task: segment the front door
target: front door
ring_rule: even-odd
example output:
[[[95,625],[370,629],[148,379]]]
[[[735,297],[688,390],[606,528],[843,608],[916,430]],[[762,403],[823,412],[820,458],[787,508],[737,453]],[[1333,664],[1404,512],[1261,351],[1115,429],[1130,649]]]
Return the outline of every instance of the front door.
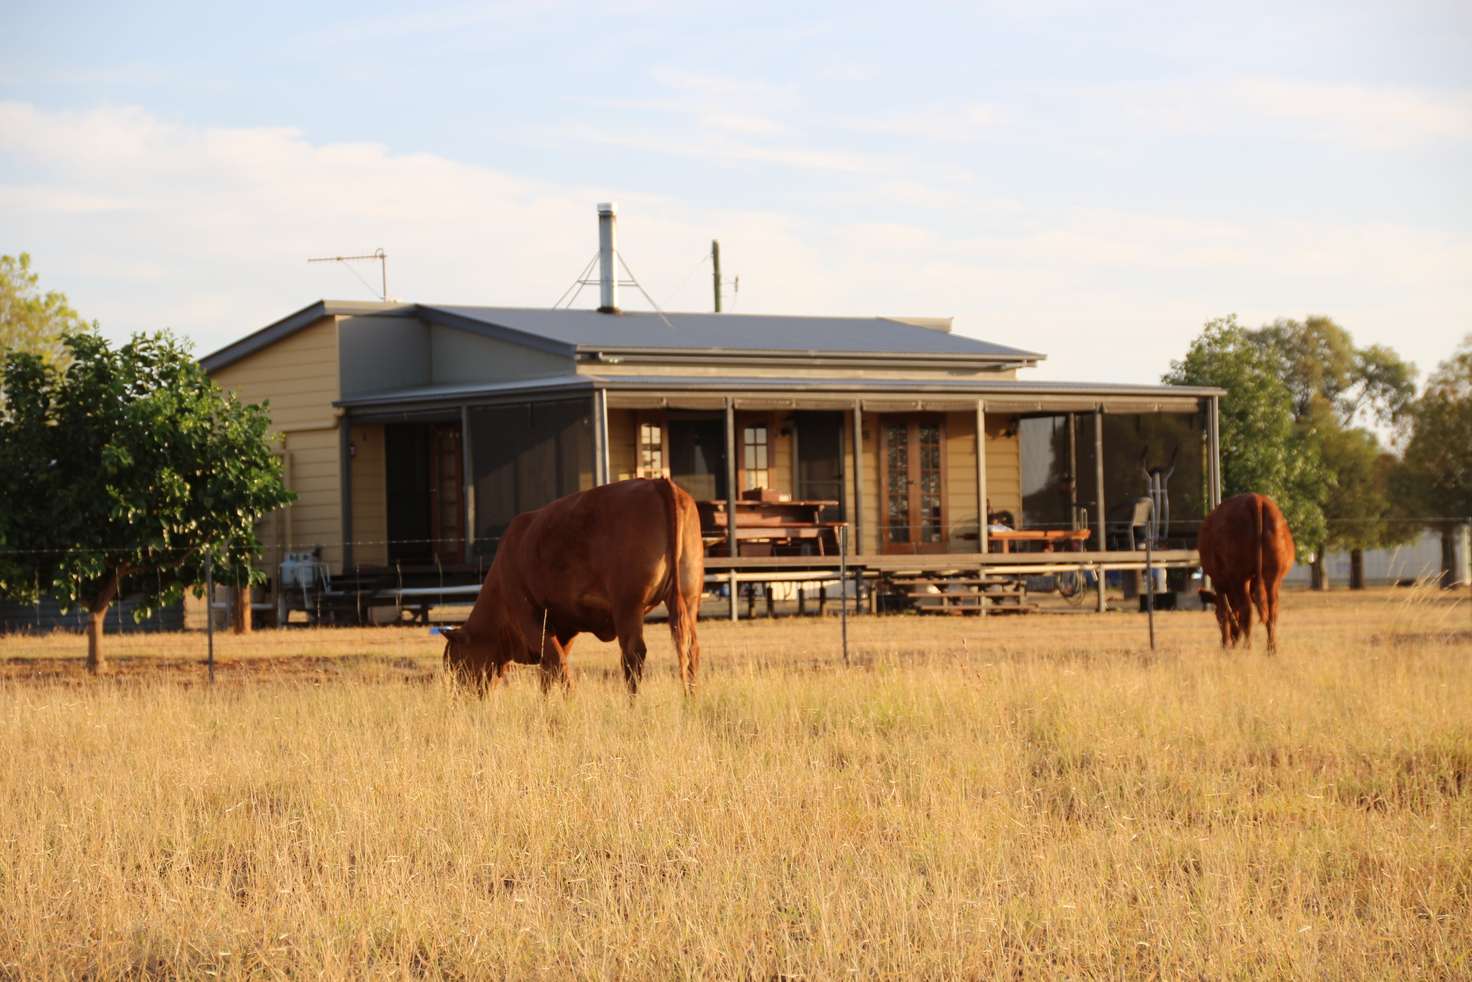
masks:
[[[431,536],[434,556],[442,563],[456,563],[464,561],[464,521],[462,433],[458,424],[437,424],[432,427],[430,445],[430,480]]]
[[[882,493],[881,540],[884,552],[919,553],[944,551],[947,539],[944,488],[944,430],[942,417],[929,415],[904,416],[887,415],[880,417],[880,484]]]

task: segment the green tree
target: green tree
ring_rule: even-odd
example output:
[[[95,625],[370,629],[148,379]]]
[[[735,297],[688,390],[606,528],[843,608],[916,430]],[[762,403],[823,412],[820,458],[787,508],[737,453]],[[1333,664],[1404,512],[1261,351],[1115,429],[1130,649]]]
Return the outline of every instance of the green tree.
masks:
[[[1350,333],[1326,316],[1310,316],[1302,322],[1282,319],[1251,333],[1251,338],[1273,360],[1292,397],[1294,418],[1304,420],[1310,416],[1316,403],[1323,402],[1332,408],[1340,423],[1348,427],[1363,418],[1382,423],[1393,422],[1415,397],[1415,368],[1385,346],[1355,347]]]
[[[1180,361],[1174,361],[1163,381],[1172,384],[1215,386],[1228,390],[1221,403],[1220,440],[1223,496],[1249,492],[1264,493],[1280,505],[1298,543],[1322,543],[1326,534],[1322,488],[1327,479],[1316,440],[1295,422],[1292,396],[1276,360],[1233,315],[1209,322]]]
[[[96,330],[96,324],[85,322],[69,304],[65,295],[57,291],[40,291],[38,275],[32,272],[30,255],[23,252],[16,256],[0,256],[0,353],[25,352],[37,355],[48,364],[65,358],[66,352],[62,339],[65,334]]]
[[[71,333],[63,339],[69,364],[64,370],[34,353],[15,352],[5,356],[0,434],[0,532],[10,548],[0,553],[0,594],[26,600],[40,593],[53,593],[68,607],[84,606],[88,612],[88,667],[97,672],[102,666],[102,626],[109,604],[124,594],[140,595],[142,613],[180,598],[185,588],[203,582],[206,562],[224,579],[249,582],[260,577],[250,563],[260,550],[254,527],[260,517],[291,500],[267,439],[268,417],[264,407],[244,404],[218,388],[178,340],[162,332],[138,335],[114,350],[97,334]]]
[[[1450,585],[1452,575],[1453,535],[1458,523],[1472,520],[1472,334],[1468,334],[1450,358],[1440,364],[1428,381],[1427,389],[1405,414],[1409,433],[1401,463],[1394,474],[1393,485],[1413,513],[1432,519],[1430,525],[1442,534],[1444,584]]]
[[[1300,423],[1300,428],[1317,440],[1319,454],[1328,476],[1328,498],[1325,508],[1327,525],[1323,551],[1349,551],[1351,558],[1351,589],[1363,589],[1363,555],[1365,550],[1395,544],[1408,538],[1407,525],[1397,520],[1389,479],[1396,457],[1383,450],[1375,434],[1368,429],[1341,425],[1326,404],[1320,400],[1311,406],[1308,424]],[[1321,565],[1315,572],[1322,582],[1323,574]]]
[[[1357,426],[1359,422],[1394,423],[1415,397],[1415,368],[1384,346],[1356,347],[1350,333],[1326,316],[1311,316],[1302,321],[1280,319],[1250,335],[1273,362],[1292,395],[1295,421],[1305,440],[1316,442],[1327,480],[1318,491],[1328,520],[1324,539],[1303,541],[1312,551],[1313,582],[1317,588],[1328,588],[1323,556],[1330,550],[1348,550],[1351,555],[1351,587],[1362,587],[1363,551],[1409,538],[1413,527],[1388,521],[1391,502],[1377,439],[1371,431]]]

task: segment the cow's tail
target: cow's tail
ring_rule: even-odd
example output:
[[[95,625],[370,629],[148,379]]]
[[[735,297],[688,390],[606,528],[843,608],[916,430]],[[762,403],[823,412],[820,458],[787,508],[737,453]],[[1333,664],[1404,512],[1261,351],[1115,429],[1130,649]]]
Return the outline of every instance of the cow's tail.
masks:
[[[680,502],[674,483],[667,477],[658,481],[664,501],[668,525],[668,580],[664,600],[667,610],[672,640],[675,646],[682,680],[688,690],[693,690],[694,684],[692,656],[694,641],[694,625],[690,610],[682,589],[682,555],[684,540]]]
[[[1264,540],[1266,500],[1263,496],[1257,495],[1253,508],[1255,531],[1254,545],[1255,563],[1255,574],[1252,585],[1254,602],[1263,621],[1267,623],[1267,600],[1264,573],[1263,555],[1268,546]]]

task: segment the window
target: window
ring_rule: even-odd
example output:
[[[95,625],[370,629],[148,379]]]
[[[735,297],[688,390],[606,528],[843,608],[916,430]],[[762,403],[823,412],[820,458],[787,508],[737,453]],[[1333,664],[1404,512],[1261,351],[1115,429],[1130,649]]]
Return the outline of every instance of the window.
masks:
[[[645,478],[658,478],[664,475],[664,455],[662,426],[658,423],[642,422],[639,425],[638,450],[638,476]]]
[[[768,427],[764,425],[743,427],[743,490],[769,487],[770,478],[768,464]]]

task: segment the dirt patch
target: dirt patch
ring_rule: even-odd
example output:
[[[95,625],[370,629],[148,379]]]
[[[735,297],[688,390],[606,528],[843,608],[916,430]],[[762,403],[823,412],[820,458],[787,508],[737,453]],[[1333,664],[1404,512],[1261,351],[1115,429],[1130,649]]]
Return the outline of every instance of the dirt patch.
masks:
[[[348,680],[387,683],[425,683],[439,676],[439,663],[425,660],[367,655],[328,656],[296,655],[217,660],[215,664],[215,684],[257,684],[268,681],[299,683],[327,683]],[[35,685],[76,685],[166,683],[185,685],[206,684],[209,680],[207,662],[202,658],[142,657],[110,657],[105,672],[96,676],[89,674],[83,658],[19,657],[0,659],[0,683]]]

